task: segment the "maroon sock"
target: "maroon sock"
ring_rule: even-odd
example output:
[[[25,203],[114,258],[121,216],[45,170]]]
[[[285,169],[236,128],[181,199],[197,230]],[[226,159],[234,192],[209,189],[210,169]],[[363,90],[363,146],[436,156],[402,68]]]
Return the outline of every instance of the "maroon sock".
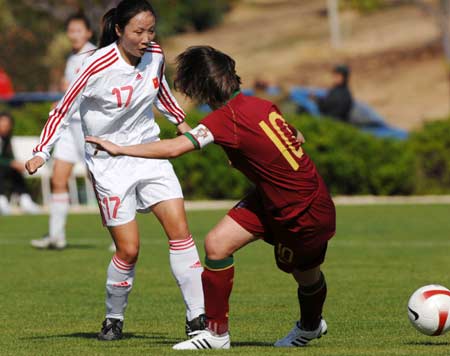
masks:
[[[327,287],[323,272],[318,281],[312,285],[308,286],[299,286],[298,291],[298,297],[301,313],[300,323],[303,330],[316,330],[320,323],[322,316],[322,311],[327,292]]]
[[[202,278],[205,301],[205,310],[209,329],[219,335],[228,332],[228,326],[229,300],[233,285],[234,269],[232,257],[225,260],[213,261],[206,259],[205,262],[205,268],[202,274]],[[221,268],[216,268],[219,266],[225,266]]]

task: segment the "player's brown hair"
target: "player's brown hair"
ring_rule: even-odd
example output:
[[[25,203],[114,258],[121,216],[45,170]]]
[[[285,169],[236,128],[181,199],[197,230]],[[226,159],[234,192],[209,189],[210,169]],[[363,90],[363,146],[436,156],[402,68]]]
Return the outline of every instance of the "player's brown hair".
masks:
[[[217,108],[221,106],[230,99],[234,92],[239,91],[241,82],[240,77],[236,74],[235,65],[235,61],[228,55],[209,46],[192,46],[176,57],[176,62],[177,66],[174,83],[175,89],[181,92],[190,98],[201,103],[205,103],[209,105],[213,108]]]

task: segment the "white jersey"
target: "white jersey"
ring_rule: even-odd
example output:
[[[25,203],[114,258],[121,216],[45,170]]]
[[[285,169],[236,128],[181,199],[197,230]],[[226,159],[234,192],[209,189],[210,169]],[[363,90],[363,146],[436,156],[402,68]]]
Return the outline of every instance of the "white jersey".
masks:
[[[154,43],[149,47],[136,67],[129,64],[122,58],[116,43],[95,51],[91,56],[86,58],[85,62],[56,108],[50,112],[49,118],[41,134],[40,142],[33,151],[34,155],[38,155],[48,161],[51,149],[76,112],[80,112],[84,135],[98,136],[121,145],[128,145],[144,143],[158,139],[160,131],[159,127],[155,121],[152,109],[153,104],[170,121],[175,124],[184,122],[185,114],[171,93],[164,75],[164,57],[161,47]],[[90,169],[94,170],[94,161],[100,162],[110,157],[104,152],[97,153],[92,144],[85,144],[86,161]]]
[[[71,83],[75,78],[79,71],[80,71],[85,60],[88,57],[93,53],[96,48],[96,46],[90,42],[88,42],[76,53],[71,53],[67,60],[65,69],[64,74],[64,78],[67,83]]]

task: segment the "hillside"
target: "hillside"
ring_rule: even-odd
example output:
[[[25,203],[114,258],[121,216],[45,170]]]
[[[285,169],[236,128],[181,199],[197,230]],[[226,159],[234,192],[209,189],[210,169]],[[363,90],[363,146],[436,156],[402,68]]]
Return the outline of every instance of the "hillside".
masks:
[[[251,87],[255,79],[263,79],[287,88],[293,85],[305,85],[326,86],[329,82],[329,70],[334,63],[343,62],[350,64],[353,71],[351,84],[355,97],[370,104],[392,124],[409,130],[420,126],[423,121],[446,116],[449,110],[449,91],[443,59],[438,40],[438,30],[433,18],[429,17],[412,5],[388,9],[365,16],[348,9],[340,14],[344,45],[338,51],[330,47],[328,23],[325,13],[326,0],[280,0],[276,1],[256,0],[242,0],[237,3],[220,26],[204,33],[187,33],[170,38],[164,45],[169,61],[173,61],[174,57],[186,47],[195,44],[209,44],[228,53],[236,59],[238,71],[246,87]]]

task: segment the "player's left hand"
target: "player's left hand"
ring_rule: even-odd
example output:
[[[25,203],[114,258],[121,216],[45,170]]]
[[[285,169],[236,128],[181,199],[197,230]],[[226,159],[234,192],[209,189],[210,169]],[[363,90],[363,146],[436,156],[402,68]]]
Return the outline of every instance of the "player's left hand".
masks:
[[[302,133],[297,128],[297,136],[296,138],[297,140],[300,144],[301,145],[305,143],[305,139]]]
[[[107,140],[104,140],[98,137],[90,136],[86,136],[85,139],[86,142],[91,143],[96,145],[96,149],[99,150],[108,152],[111,156],[116,156],[121,154],[120,150],[121,146],[115,144]]]

